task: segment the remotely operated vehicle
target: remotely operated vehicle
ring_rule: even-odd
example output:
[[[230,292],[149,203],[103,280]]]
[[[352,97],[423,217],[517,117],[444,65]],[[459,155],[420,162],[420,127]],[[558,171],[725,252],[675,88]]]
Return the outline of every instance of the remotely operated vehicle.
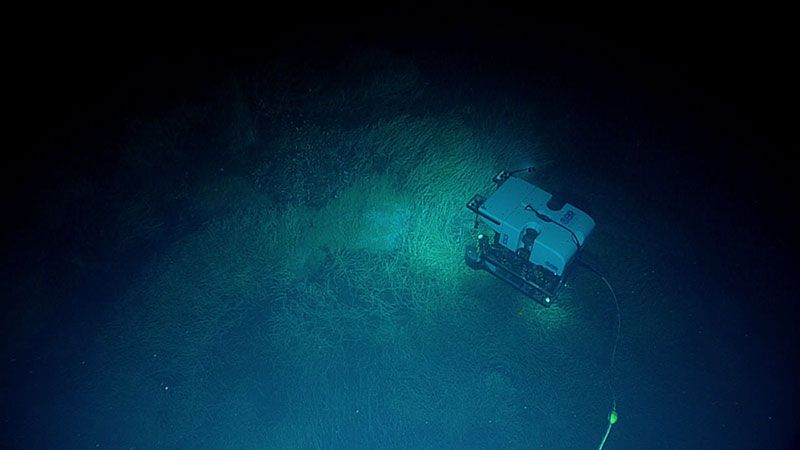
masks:
[[[498,278],[510,284],[540,304],[550,306],[578,262],[583,246],[595,227],[595,222],[587,213],[515,175],[521,172],[532,172],[532,168],[512,172],[502,171],[493,178],[497,190],[487,197],[476,193],[467,204],[467,208],[476,213],[476,228],[479,218],[494,231],[493,236],[479,235],[477,243],[467,247],[465,256],[468,267],[487,271]]]
[[[476,229],[480,219],[494,231],[492,237],[480,233],[476,243],[467,246],[465,255],[466,263],[474,269],[485,270],[498,278],[507,282],[542,305],[549,307],[578,263],[596,274],[607,286],[613,299],[616,310],[616,328],[608,373],[613,372],[621,322],[619,303],[612,285],[601,272],[580,258],[584,245],[595,227],[595,222],[588,214],[558,196],[553,195],[515,175],[522,172],[533,172],[533,167],[516,171],[502,171],[493,178],[497,190],[487,197],[479,194],[472,196],[466,207],[476,214]],[[610,377],[609,386],[612,399],[606,430],[598,449],[602,450],[609,436],[612,427],[618,420],[616,396]]]

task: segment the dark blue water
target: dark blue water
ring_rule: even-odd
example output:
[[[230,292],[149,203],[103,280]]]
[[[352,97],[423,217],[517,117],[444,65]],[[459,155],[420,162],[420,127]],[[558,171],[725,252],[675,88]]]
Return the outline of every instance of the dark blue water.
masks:
[[[130,43],[113,54],[42,49],[52,64],[75,69],[51,79],[47,64],[25,54],[17,80],[32,93],[14,98],[19,130],[31,144],[9,160],[4,189],[3,268],[2,440],[6,448],[598,448],[614,397],[619,415],[604,449],[796,448],[798,307],[793,292],[794,220],[789,119],[782,107],[796,97],[778,31],[750,41],[731,30],[686,23],[681,38],[660,27],[533,26],[515,19],[502,26],[487,20],[460,26],[318,25],[268,34],[248,47],[223,43],[189,49]],[[617,342],[614,299],[595,273],[581,269],[552,309],[546,311],[485,274],[459,272],[462,236],[473,228],[458,190],[478,174],[529,165],[538,166],[528,180],[550,191],[564,193],[598,222],[583,257],[608,278],[618,296],[621,326]]]

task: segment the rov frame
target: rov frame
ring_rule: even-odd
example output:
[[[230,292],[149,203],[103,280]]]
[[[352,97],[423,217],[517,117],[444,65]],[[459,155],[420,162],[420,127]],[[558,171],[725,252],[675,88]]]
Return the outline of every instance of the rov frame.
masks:
[[[466,264],[473,269],[483,270],[508,283],[543,306],[550,306],[572,272],[578,260],[584,244],[594,228],[595,222],[589,215],[569,203],[514,175],[522,171],[510,172],[502,171],[492,178],[497,187],[494,193],[487,197],[476,193],[465,206],[476,214],[476,228],[480,219],[494,231],[493,236],[479,235],[476,243],[467,246],[465,256]],[[527,173],[533,169],[523,169]]]

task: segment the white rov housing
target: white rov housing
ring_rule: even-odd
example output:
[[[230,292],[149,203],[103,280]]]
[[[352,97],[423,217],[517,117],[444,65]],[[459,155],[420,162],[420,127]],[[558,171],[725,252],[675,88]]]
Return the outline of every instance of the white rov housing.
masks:
[[[470,267],[483,269],[510,283],[542,304],[548,306],[563,284],[566,277],[574,265],[583,245],[595,227],[595,222],[589,215],[572,205],[556,199],[552,195],[520,178],[503,171],[494,178],[499,188],[487,198],[476,194],[466,205],[496,232],[493,240],[481,234],[478,244],[467,248],[466,259]]]

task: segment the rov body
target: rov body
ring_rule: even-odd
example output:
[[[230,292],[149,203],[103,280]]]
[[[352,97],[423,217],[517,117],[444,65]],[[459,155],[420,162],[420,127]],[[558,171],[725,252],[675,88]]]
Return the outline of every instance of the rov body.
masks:
[[[498,278],[507,282],[542,305],[550,306],[576,265],[584,244],[591,234],[596,222],[587,214],[573,205],[514,175],[515,172],[502,171],[493,178],[497,190],[487,197],[476,193],[467,204],[467,208],[476,213],[476,227],[478,218],[485,223],[494,231],[493,236],[480,234],[476,244],[467,245],[465,259],[469,267],[487,271]]]

